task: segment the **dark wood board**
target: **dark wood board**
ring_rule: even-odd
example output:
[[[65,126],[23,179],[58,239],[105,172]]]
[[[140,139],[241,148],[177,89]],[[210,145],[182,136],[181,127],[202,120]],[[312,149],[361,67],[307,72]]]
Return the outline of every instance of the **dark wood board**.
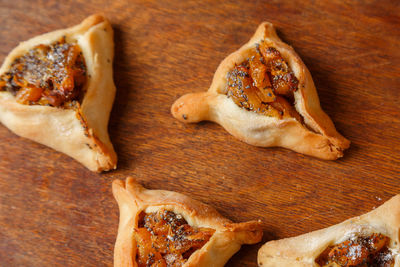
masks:
[[[39,34],[77,24],[91,13],[102,13],[110,20],[115,31],[115,47],[114,75],[117,93],[109,125],[110,135],[119,157],[118,170],[101,174],[93,173],[69,157],[44,146],[16,136],[0,125],[0,266],[112,266],[114,245],[118,221],[118,209],[111,193],[111,181],[133,175],[148,188],[172,190],[188,194],[196,199],[212,205],[227,217],[235,221],[262,219],[265,231],[263,242],[257,245],[243,247],[226,266],[255,266],[258,247],[268,240],[293,236],[326,227],[371,210],[399,192],[400,184],[400,3],[396,1],[222,1],[56,1],[0,0],[0,61],[20,42]],[[220,61],[247,41],[264,19],[274,23],[282,39],[293,46],[311,71],[318,91],[323,109],[330,115],[339,131],[352,141],[351,147],[339,161],[323,161],[279,148],[257,148],[238,141],[219,126],[208,122],[191,125],[181,124],[170,115],[170,106],[178,97],[186,93],[206,90]]]

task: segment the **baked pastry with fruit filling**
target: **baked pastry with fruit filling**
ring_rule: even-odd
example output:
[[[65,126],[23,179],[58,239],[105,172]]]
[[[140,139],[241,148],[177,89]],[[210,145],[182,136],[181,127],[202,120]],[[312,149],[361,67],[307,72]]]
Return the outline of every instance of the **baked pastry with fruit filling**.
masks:
[[[268,242],[259,249],[258,256],[258,262],[259,266],[269,267],[278,266],[288,267],[305,266],[325,267],[332,266],[361,267],[391,267],[400,266],[399,244],[400,214],[400,195],[397,195],[376,209],[359,217],[355,217],[336,225],[323,229],[291,238]]]
[[[116,168],[117,157],[109,138],[107,130],[108,121],[115,94],[115,87],[112,75],[113,45],[113,31],[109,22],[100,15],[94,15],[87,18],[80,24],[73,27],[44,34],[21,43],[7,56],[0,70],[0,121],[7,127],[16,134],[43,144],[62,152],[74,158],[93,171],[101,171]]]
[[[242,244],[253,244],[261,241],[262,236],[261,223],[257,221],[253,221],[242,223],[234,223],[220,215],[216,210],[209,206],[194,200],[186,196],[175,192],[160,190],[149,190],[144,188],[132,178],[127,178],[125,182],[117,179],[113,183],[113,193],[118,203],[120,214],[118,233],[114,251],[114,267],[129,266],[154,266],[162,267],[195,266],[199,267],[206,266],[224,266],[231,256],[239,250]]]
[[[272,24],[265,22],[258,27],[256,32],[249,42],[223,60],[216,71],[211,86],[207,92],[187,94],[178,99],[172,106],[171,111],[174,117],[183,122],[198,122],[204,120],[213,121],[221,125],[234,136],[251,145],[266,147],[278,146],[288,148],[297,152],[329,160],[337,159],[343,155],[343,151],[349,147],[350,142],[338,133],[329,117],[321,109],[317,93],[310,73],[293,48],[282,42],[277,35]]]

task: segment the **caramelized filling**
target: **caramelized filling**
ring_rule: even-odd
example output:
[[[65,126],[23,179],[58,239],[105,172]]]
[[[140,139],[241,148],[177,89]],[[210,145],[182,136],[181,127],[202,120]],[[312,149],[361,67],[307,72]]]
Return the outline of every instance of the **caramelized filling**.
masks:
[[[290,102],[294,102],[293,96],[293,92],[298,89],[298,80],[291,69],[278,51],[274,48],[268,46],[265,42],[261,42],[252,50],[248,59],[235,67],[227,76],[228,84],[227,86],[228,90],[227,94],[238,106],[257,113],[280,118],[293,117],[301,122],[301,117]]]
[[[86,67],[82,53],[78,45],[73,43],[66,43],[65,37],[60,40],[52,44],[48,45],[41,44],[30,50],[25,54],[15,59],[12,64],[9,71],[0,76],[0,91],[7,91],[13,94],[18,102],[22,104],[33,105],[47,105],[57,107],[61,106],[67,108],[73,106],[74,101],[82,99],[83,93],[83,88],[86,81]]]
[[[136,260],[139,267],[147,267],[145,266],[159,267],[163,266],[174,267],[182,266],[193,253],[209,241],[215,230],[208,228],[197,228],[189,225],[182,216],[166,210],[161,210],[153,213],[142,213],[142,217],[139,221],[139,228],[135,230],[134,235],[137,245],[137,249]]]
[[[315,261],[319,265],[325,267],[329,266],[368,267],[392,267],[394,264],[394,259],[392,254],[388,247],[390,242],[390,238],[384,235],[375,233],[367,237],[355,237],[338,244],[330,246],[323,251]]]

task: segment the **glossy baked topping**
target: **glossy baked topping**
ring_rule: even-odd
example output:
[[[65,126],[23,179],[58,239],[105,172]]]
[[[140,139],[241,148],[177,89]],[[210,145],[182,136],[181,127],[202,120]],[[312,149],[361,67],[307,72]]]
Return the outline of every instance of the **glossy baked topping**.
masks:
[[[49,45],[41,44],[30,50],[25,54],[15,59],[8,72],[0,76],[0,91],[8,91],[14,95],[18,103],[30,105],[47,105],[57,107],[70,107],[74,101],[82,99],[83,93],[83,88],[86,81],[86,66],[79,46],[75,43],[67,43],[64,37],[62,39]]]
[[[166,210],[160,210],[154,213],[142,213],[139,222],[139,228],[135,229],[134,236],[136,240],[137,246],[136,260],[139,267],[147,267],[145,266],[159,267],[163,266],[174,267],[182,266],[193,253],[209,241],[215,230],[208,228],[197,228],[189,225],[182,216]]]
[[[391,238],[381,234],[375,233],[367,237],[354,237],[341,243],[331,246],[324,250],[316,260],[316,263],[324,267],[330,266],[367,267],[390,267],[394,265],[394,259],[392,254],[388,247]]]
[[[262,41],[252,50],[248,59],[238,65],[227,74],[227,94],[238,106],[254,112],[268,116],[272,116],[280,118],[285,117],[293,117],[301,121],[300,116],[290,102],[293,102],[293,92],[298,89],[298,80],[287,63],[282,57],[279,51]]]

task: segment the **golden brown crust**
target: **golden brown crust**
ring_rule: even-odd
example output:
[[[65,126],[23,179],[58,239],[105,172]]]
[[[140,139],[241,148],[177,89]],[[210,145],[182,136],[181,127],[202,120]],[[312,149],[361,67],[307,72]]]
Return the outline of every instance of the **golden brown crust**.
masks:
[[[137,266],[136,260],[136,245],[133,236],[133,229],[138,227],[139,214],[143,211],[152,212],[161,209],[165,209],[182,215],[187,222],[192,226],[197,227],[207,227],[217,230],[205,245],[190,256],[184,266],[195,266],[199,267],[204,266],[223,266],[233,254],[237,252],[242,244],[253,244],[261,241],[262,234],[261,223],[256,221],[252,221],[243,223],[234,223],[220,215],[214,208],[181,194],[175,192],[160,190],[150,190],[146,189],[139,184],[132,178],[128,177],[125,182],[120,180],[113,181],[113,194],[118,203],[120,211],[120,218],[117,238],[114,251],[114,267],[120,267]]]
[[[84,56],[87,69],[87,75],[86,92],[81,104],[75,110],[44,106],[19,104],[11,93],[4,91],[0,93],[0,121],[12,131],[18,135],[46,145],[64,153],[74,158],[93,171],[102,171],[116,168],[117,157],[109,138],[107,130],[108,121],[116,90],[113,80],[112,65],[114,47],[113,38],[113,31],[109,22],[100,15],[91,15],[80,24],[73,27],[44,34],[23,42],[10,52],[0,69],[0,75],[8,70],[14,59],[24,54],[30,49],[40,44],[50,44],[65,36],[67,41],[76,41],[80,47]]]
[[[258,262],[259,266],[270,267],[278,266],[283,267],[318,266],[314,261],[328,246],[342,242],[354,234],[369,235],[373,233],[380,233],[388,236],[391,240],[389,248],[393,253],[395,260],[395,266],[400,266],[400,242],[399,238],[400,218],[400,195],[397,195],[376,209],[363,215],[349,219],[339,224],[323,229],[291,238],[268,242],[261,247],[258,253]]]
[[[328,160],[333,160],[343,156],[343,151],[349,147],[350,142],[338,133],[329,117],[321,109],[317,93],[310,73],[300,58],[290,46],[282,42],[277,35],[272,23],[264,22],[258,28],[256,32],[249,42],[223,60],[215,73],[211,86],[207,92],[184,95],[175,102],[171,108],[171,114],[180,121],[190,123],[208,120],[216,122],[237,138],[252,145],[264,147],[281,146],[305,154]],[[293,118],[280,119],[273,117],[268,117],[248,111],[237,106],[226,94],[226,75],[232,68],[245,60],[254,48],[262,39],[278,50],[293,71],[299,82],[298,90],[294,92],[295,108],[303,116],[306,127]]]

